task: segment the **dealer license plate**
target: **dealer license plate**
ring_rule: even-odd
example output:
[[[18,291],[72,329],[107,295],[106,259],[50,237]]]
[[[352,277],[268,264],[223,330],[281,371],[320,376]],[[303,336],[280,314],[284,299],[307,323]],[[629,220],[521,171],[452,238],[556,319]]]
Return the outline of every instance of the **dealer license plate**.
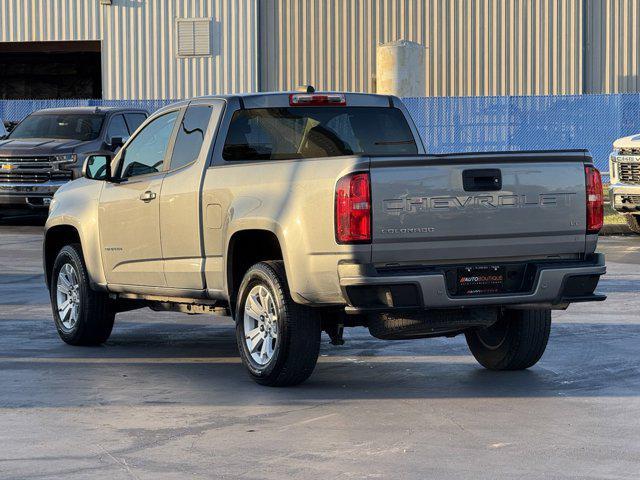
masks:
[[[468,267],[459,267],[457,271],[457,293],[464,295],[493,294],[503,293],[505,290],[505,266],[470,266]]]

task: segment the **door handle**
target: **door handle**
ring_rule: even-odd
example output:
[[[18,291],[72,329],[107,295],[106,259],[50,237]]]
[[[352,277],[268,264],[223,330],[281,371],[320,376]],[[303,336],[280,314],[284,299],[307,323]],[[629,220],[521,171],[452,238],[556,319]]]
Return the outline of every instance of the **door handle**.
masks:
[[[500,191],[502,188],[502,175],[500,169],[473,169],[469,170],[464,170],[462,175],[463,179],[463,187],[465,191]]]
[[[156,193],[155,193],[151,191],[145,191],[144,193],[140,195],[139,199],[145,202],[149,202],[156,198]]]

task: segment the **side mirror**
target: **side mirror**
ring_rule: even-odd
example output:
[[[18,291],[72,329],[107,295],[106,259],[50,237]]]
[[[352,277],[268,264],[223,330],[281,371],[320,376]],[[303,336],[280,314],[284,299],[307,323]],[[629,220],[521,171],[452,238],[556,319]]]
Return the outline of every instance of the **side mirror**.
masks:
[[[85,159],[82,172],[84,177],[91,179],[108,181],[112,181],[111,168],[111,156],[107,155],[90,155]]]
[[[112,137],[110,140],[110,148],[114,150],[123,146],[126,140],[122,137]]]

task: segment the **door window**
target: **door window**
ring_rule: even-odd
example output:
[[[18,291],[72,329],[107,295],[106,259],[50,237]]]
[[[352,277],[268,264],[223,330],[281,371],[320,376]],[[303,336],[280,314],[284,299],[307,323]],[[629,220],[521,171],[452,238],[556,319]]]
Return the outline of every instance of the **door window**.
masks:
[[[189,164],[196,160],[202,147],[206,131],[211,115],[211,107],[207,106],[190,106],[186,111],[177,135],[170,166],[170,169],[173,170]]]
[[[125,118],[130,134],[133,134],[142,123],[146,120],[147,116],[142,113],[126,113]]]
[[[111,118],[107,134],[107,140],[109,143],[113,137],[119,137],[123,139],[127,139],[130,135],[126,124],[123,115],[116,115]]]
[[[178,115],[178,111],[174,111],[163,115],[155,119],[141,130],[129,144],[123,154],[124,156],[121,168],[121,177],[125,178],[140,175],[161,172],[164,160],[175,122]]]

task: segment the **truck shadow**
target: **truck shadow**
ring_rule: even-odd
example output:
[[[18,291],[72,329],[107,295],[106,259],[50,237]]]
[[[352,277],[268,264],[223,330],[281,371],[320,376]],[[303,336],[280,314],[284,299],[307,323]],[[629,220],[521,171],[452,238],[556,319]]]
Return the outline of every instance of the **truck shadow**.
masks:
[[[491,372],[480,367],[469,353],[463,338],[388,342],[372,339],[364,328],[352,330],[344,347],[333,347],[324,335],[319,362],[313,375],[305,384],[293,388],[276,389],[257,386],[246,374],[237,353],[233,325],[120,322],[106,346],[92,348],[69,347],[59,341],[50,321],[0,320],[4,347],[14,345],[0,354],[0,381],[4,385],[0,408],[110,405],[254,405],[279,405],[283,403],[348,401],[356,399],[475,398],[519,397],[609,397],[640,396],[640,358],[635,354],[640,337],[640,324],[558,323],[554,325],[548,349],[541,362],[530,370],[517,372]]]
[[[38,213],[34,214],[27,214],[15,215],[0,217],[0,227],[11,226],[44,226],[47,218],[46,214],[41,214]]]

